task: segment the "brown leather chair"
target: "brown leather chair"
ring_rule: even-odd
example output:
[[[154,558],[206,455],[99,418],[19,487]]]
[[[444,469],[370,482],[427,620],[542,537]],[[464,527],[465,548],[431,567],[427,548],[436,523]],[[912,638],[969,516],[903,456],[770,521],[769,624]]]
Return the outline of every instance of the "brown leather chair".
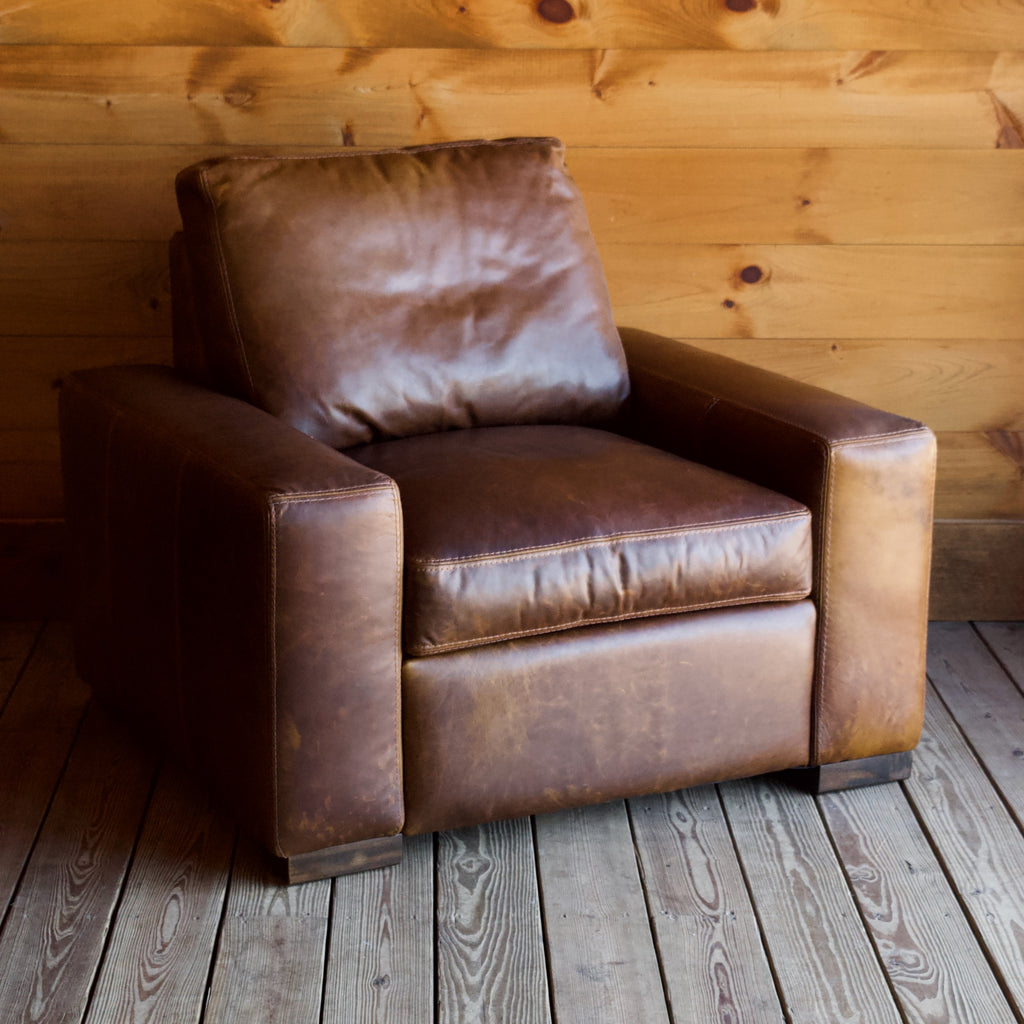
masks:
[[[922,425],[640,330],[616,330],[594,244],[557,140],[523,139],[315,157],[219,158],[186,169],[176,183],[185,232],[172,245],[176,369],[123,367],[75,373],[61,392],[63,464],[78,583],[76,646],[80,672],[106,704],[178,755],[298,880],[397,860],[402,836],[783,769],[814,767],[821,786],[904,776],[922,724],[924,650],[935,446]]]

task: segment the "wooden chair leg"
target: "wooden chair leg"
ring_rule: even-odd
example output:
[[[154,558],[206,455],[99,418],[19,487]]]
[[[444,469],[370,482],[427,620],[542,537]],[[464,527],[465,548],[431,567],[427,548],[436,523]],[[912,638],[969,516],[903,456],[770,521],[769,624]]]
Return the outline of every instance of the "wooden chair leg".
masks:
[[[902,780],[910,776],[912,766],[912,751],[903,752],[804,768],[798,768],[781,774],[798,787],[814,794],[818,794]]]
[[[400,862],[402,855],[402,835],[370,839],[280,859],[287,884],[292,884],[338,876],[391,865]]]

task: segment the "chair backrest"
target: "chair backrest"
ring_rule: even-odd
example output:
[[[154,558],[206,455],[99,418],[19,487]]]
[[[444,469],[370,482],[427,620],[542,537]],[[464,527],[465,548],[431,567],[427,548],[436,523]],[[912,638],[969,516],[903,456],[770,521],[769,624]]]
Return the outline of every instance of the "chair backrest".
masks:
[[[196,323],[202,336],[203,359],[214,386],[248,400],[337,448],[380,439],[471,426],[543,422],[589,422],[613,415],[627,395],[628,377],[600,263],[578,191],[565,169],[561,143],[552,139],[517,139],[309,157],[233,157],[208,160],[182,171],[177,180]]]

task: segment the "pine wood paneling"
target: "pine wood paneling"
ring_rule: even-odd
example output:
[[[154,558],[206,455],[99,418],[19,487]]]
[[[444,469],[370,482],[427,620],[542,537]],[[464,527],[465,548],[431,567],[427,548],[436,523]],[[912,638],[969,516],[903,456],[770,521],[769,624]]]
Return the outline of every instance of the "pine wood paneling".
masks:
[[[616,243],[599,246],[618,322],[676,337],[697,338],[811,338],[860,339],[872,337],[923,339],[989,338],[1018,339],[1024,322],[1024,246],[737,246],[627,245]]]
[[[941,52],[711,52],[659,50],[340,50],[327,48],[67,46],[0,46],[0,85],[6,142],[108,143],[395,146],[458,138],[553,134],[572,146],[935,148],[1010,148],[1021,145],[1020,119],[1024,110],[1024,55],[1015,52],[946,54]]]
[[[167,243],[145,242],[11,242],[0,243],[0,309],[4,309],[4,334],[29,336],[134,337],[168,336],[170,332],[170,303]]]
[[[152,337],[14,336],[0,338],[0,357],[4,370],[0,377],[0,431],[57,429],[57,398],[63,376],[75,370],[106,364],[153,363],[169,365],[171,360],[170,339],[164,336]]]
[[[1024,519],[1024,431],[994,431],[979,433],[939,433],[938,475],[936,495],[936,518],[941,519],[986,519],[991,518]],[[1024,612],[1024,596],[1020,604]]]
[[[1024,244],[1024,150],[780,149],[720,149],[572,147],[568,152],[569,167],[585,198],[592,229],[601,243],[813,244]],[[0,230],[5,240],[90,240],[165,241],[180,225],[173,192],[174,175],[188,164],[214,155],[278,151],[320,153],[322,147],[228,146],[214,144],[130,146],[49,143],[7,146],[0,167]]]
[[[618,322],[682,338],[801,338],[1018,339],[1024,322],[1024,246],[752,246],[634,245],[614,243],[599,245]],[[11,335],[161,336],[171,332],[165,242],[9,242],[0,247],[0,305],[10,310],[5,329]]]
[[[882,339],[731,339],[690,340],[699,346],[922,421],[939,432],[961,432],[1024,429],[1024,356],[1020,339],[909,340],[904,338]]]
[[[939,514],[959,519],[1001,517],[1024,524],[1024,488],[1020,452],[1024,355],[1024,10],[1018,0],[861,0],[853,6],[834,0],[394,0],[264,0],[118,0],[98,7],[83,0],[0,3],[0,519],[61,516],[55,421],[57,382],[71,368],[115,362],[168,361],[170,326],[165,242],[178,225],[172,178],[182,166],[217,153],[396,146],[461,138],[548,134],[563,137],[600,246],[619,320],[683,338],[926,421],[940,433]],[[761,277],[749,284],[738,273],[756,266]]]
[[[1002,46],[1024,46],[1024,29],[1017,4],[995,0],[962,0],[934,5],[922,0],[861,0],[855,6],[840,0],[764,0],[760,3],[680,3],[676,0],[604,0],[588,3],[583,0],[393,0],[385,5],[376,0],[274,0],[258,4],[241,0],[123,0],[97,7],[86,0],[38,0],[29,4],[10,3],[0,27],[0,38],[10,42],[35,43],[83,42],[148,44],[215,41],[222,45],[269,44],[347,46],[585,47],[718,48],[753,49],[992,49]]]
[[[0,430],[0,520],[43,519],[59,517],[63,515],[59,469],[59,446],[57,432],[53,430],[19,430]]]

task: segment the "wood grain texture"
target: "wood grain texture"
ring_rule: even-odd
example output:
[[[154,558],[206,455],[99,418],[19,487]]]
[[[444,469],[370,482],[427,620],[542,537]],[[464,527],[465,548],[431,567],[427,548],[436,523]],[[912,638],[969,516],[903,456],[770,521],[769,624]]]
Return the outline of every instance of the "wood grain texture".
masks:
[[[41,627],[40,623],[33,621],[0,621],[0,713],[12,690],[26,666],[28,659],[39,636]]]
[[[227,904],[218,940],[204,1024],[233,1024],[241,1020],[280,1021],[289,1024],[319,1024],[331,895],[331,881],[325,880],[294,886],[281,885],[273,878],[271,861],[248,840],[240,840],[232,871]]]
[[[572,147],[567,152],[568,165],[584,196],[593,231],[601,242],[747,244],[1024,244],[1024,150],[813,149]],[[195,161],[213,156],[252,153],[319,153],[318,147],[281,147],[269,136],[262,145],[100,145],[52,143],[6,146],[0,172],[0,236],[9,241],[66,240],[166,241],[179,225],[173,190],[174,174]]]
[[[915,771],[905,786],[920,820],[931,836],[936,853],[957,891],[975,930],[1018,1015],[1024,1011],[1024,835],[995,793],[948,711],[932,690],[926,705],[925,733],[915,753]]]
[[[781,1024],[784,1018],[761,940],[756,916],[750,902],[715,787],[707,786],[629,801],[629,807],[646,894],[674,1024]]]
[[[85,1011],[93,979],[134,847],[155,768],[152,758],[131,742],[92,704],[38,840],[0,940],[0,1002],[5,1020],[15,1022],[80,1021]]]
[[[1024,216],[1024,150],[815,149],[597,148],[569,148],[568,165],[585,198],[592,229],[602,243],[821,244],[1020,244],[1024,238],[1015,210]]]
[[[996,660],[988,648],[966,623],[933,623],[928,633],[928,674],[933,686],[956,719],[960,728],[1020,824],[1024,827],[1024,696]]]
[[[1010,521],[1024,519],[1024,430],[1000,431],[979,432],[939,432],[938,437],[938,477],[936,486],[935,515],[941,519],[1004,519]],[[1005,557],[1018,565],[1021,555],[1019,548],[1008,548]],[[1011,580],[1009,597],[1016,597]],[[979,608],[976,614],[983,615],[983,609]]]
[[[618,322],[680,338],[864,339],[873,337],[944,340],[981,338],[1017,340],[1024,313],[1024,294],[1014,288],[1024,271],[1024,246],[646,245],[602,244],[599,248]],[[9,311],[5,332],[11,335],[100,335],[122,337],[168,336],[171,327],[166,245],[160,242],[13,242],[0,246],[0,301]],[[739,277],[745,268],[757,268],[759,275],[752,284]]]
[[[976,628],[983,639],[999,660],[1001,665],[1020,690],[1024,693],[1024,621],[1014,622],[977,622]],[[1019,547],[1024,551],[1024,524]],[[1024,567],[1017,579],[1024,582]],[[1016,618],[1024,620],[1024,610]]]
[[[63,378],[75,370],[98,366],[149,363],[169,365],[171,361],[170,339],[163,337],[66,337],[0,337],[0,356],[4,369],[0,379],[0,432],[22,430],[54,430],[57,426],[57,403]]]
[[[543,911],[550,954],[550,969],[555,1019],[561,1024],[638,1020],[650,1024],[668,1021],[665,998],[625,808],[620,802],[544,815],[536,817],[536,839]]]
[[[57,431],[51,430],[26,430],[0,431],[0,520],[52,520],[63,516],[62,488],[59,470],[59,443]]]
[[[524,1024],[547,1024],[551,1019],[532,832],[529,818],[440,833],[437,837],[437,1024],[484,1024],[497,1018]]]
[[[206,985],[223,907],[235,831],[177,771],[163,767],[156,786],[87,1015],[86,1024],[108,1024],[112,1021],[155,1022],[197,1022],[202,1009]]]
[[[165,337],[170,335],[170,300],[167,243],[97,242],[7,242],[0,246],[0,308],[4,309],[4,335],[40,336]]]
[[[958,520],[936,520],[933,535],[933,550],[929,608],[929,618],[933,620],[968,620],[973,613],[995,619],[1024,619],[1024,520]]]
[[[434,1020],[434,864],[432,836],[415,836],[406,841],[401,863],[370,872],[338,878],[334,883],[334,906],[324,992],[323,1024],[400,1024]]]
[[[788,1019],[793,1024],[819,1024],[823,1021],[865,1024],[897,1024],[900,1019],[879,966],[864,944],[863,926],[820,819],[808,810],[816,799],[769,780],[748,780],[719,787],[736,846],[759,918]]]
[[[410,49],[342,50],[318,47],[44,46],[0,46],[0,83],[6,143],[307,145],[324,147],[405,145],[450,139],[555,134],[572,146],[995,149],[1012,144],[1024,110],[1024,53],[959,53],[954,61],[944,52],[840,51],[739,53],[684,50],[496,50]]]
[[[818,801],[878,953],[909,1024],[1010,1024],[1016,1020],[978,945],[952,890],[899,785],[825,795]]]
[[[966,433],[1024,429],[1024,408],[1019,398],[1024,391],[1024,345],[1020,339],[828,339],[729,339],[691,339],[689,343],[927,423],[932,429],[941,432]]]
[[[899,246],[873,245],[740,246],[626,245],[616,243],[599,246],[618,322],[674,337],[699,338],[828,338],[836,340],[869,338],[948,339],[984,338],[1018,340],[1024,315],[1024,295],[1014,284],[1024,273],[1024,246]],[[745,269],[753,280],[740,276]]]
[[[0,26],[0,39],[10,42],[200,43],[360,46],[585,47],[735,48],[740,49],[819,49],[833,46],[861,50],[930,48],[956,50],[1024,47],[1024,32],[1016,6],[992,0],[946,3],[937,7],[915,0],[895,4],[884,0],[863,0],[854,7],[839,0],[785,0],[773,3],[680,5],[669,0],[650,0],[642,5],[626,0],[603,0],[598,5],[576,1],[546,6],[533,0],[476,0],[472,3],[440,3],[436,0],[400,0],[384,5],[368,0],[350,0],[342,5],[325,0],[291,0],[259,5],[239,0],[142,0],[130,5],[122,0],[97,9],[83,0],[39,0],[31,4],[7,3]]]
[[[6,913],[20,875],[34,843],[51,797],[59,780],[89,699],[88,690],[74,672],[69,632],[66,623],[51,623],[44,629],[28,666],[21,676],[0,716],[0,909],[0,914]]]

